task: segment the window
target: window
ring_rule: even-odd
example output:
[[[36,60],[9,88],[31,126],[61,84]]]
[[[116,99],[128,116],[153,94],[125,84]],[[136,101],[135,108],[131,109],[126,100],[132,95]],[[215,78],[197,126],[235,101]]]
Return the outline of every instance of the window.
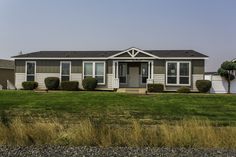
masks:
[[[105,83],[104,78],[104,63],[95,63],[95,78],[97,79],[98,83]]]
[[[83,76],[84,78],[88,77],[92,77],[97,79],[99,85],[100,84],[105,84],[105,62],[83,62]]]
[[[177,63],[168,63],[167,66],[168,66],[167,83],[170,84],[177,84]]]
[[[167,85],[190,85],[190,62],[184,61],[177,62],[175,61],[171,61],[167,62]]]
[[[61,62],[61,81],[70,81],[71,66],[71,62],[63,62],[65,61]]]
[[[27,61],[26,64],[26,81],[35,81],[36,66],[36,62],[34,61]]]
[[[142,83],[147,83],[148,73],[148,63],[141,63],[141,71]],[[150,67],[150,69],[151,69],[151,68]]]
[[[179,63],[180,67],[180,73],[179,84],[189,84],[189,63]]]
[[[127,83],[127,63],[119,63],[119,79],[120,83]]]
[[[89,77],[93,77],[93,63],[84,63],[84,78]]]

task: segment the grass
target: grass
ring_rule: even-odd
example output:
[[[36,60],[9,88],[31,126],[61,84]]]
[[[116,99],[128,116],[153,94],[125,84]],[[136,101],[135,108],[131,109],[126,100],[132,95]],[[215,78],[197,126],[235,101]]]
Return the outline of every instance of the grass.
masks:
[[[189,118],[208,119],[217,123],[228,125],[236,125],[236,95],[219,94],[179,94],[169,93],[153,95],[142,95],[122,94],[110,92],[60,92],[38,93],[30,91],[0,91],[0,113],[5,112],[10,118],[18,117],[49,118],[55,118],[60,119],[65,122],[75,123],[79,120],[84,119],[89,119],[107,123],[110,124],[125,124],[129,123],[134,119],[138,119],[141,123],[148,124],[157,124],[162,122],[160,121],[167,121],[171,122]]]
[[[204,120],[204,121],[195,119],[178,121],[171,125],[169,124],[159,124],[148,127],[142,124],[137,120],[132,120],[131,125],[117,127],[105,124],[97,124],[87,119],[78,121],[78,124],[70,125],[61,124],[61,123],[54,119],[47,120],[43,119],[38,120],[34,120],[29,123],[19,118],[16,118],[7,126],[2,123],[0,125],[0,145],[15,146],[40,145],[62,145],[85,146],[94,146],[105,147],[118,146],[141,147],[169,147],[214,148],[219,148],[236,149],[236,127],[213,127],[209,121]]]
[[[220,94],[182,94],[166,93],[154,95],[141,95],[123,94],[108,92],[61,92],[37,93],[30,91],[0,91],[0,145],[16,146],[35,145],[42,145],[46,144],[55,145],[97,146],[103,147],[118,146],[143,147],[143,146],[158,147],[182,147],[205,148],[219,148],[236,149],[236,95]]]

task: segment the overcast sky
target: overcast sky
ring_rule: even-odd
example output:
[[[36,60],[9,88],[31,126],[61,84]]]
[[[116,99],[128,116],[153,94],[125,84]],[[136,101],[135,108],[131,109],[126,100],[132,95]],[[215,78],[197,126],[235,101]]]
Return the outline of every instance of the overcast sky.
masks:
[[[230,60],[236,57],[236,0],[0,0],[0,58],[9,59],[11,56],[16,55],[21,51],[28,53],[33,51],[48,50],[122,50],[133,46],[142,49],[193,49],[209,56],[206,66],[206,71],[216,71],[223,60]]]

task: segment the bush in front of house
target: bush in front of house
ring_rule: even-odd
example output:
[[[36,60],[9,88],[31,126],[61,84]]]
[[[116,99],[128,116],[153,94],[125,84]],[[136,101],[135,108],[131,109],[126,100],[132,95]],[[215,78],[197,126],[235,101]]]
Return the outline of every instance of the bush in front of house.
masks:
[[[22,86],[24,90],[33,90],[37,88],[38,87],[38,83],[33,81],[25,81],[27,82],[22,82]]]
[[[207,80],[197,80],[196,82],[196,86],[199,92],[201,93],[205,93],[209,92],[210,89],[212,85],[211,81]]]
[[[177,91],[177,93],[190,93],[190,88],[188,87],[180,87]]]
[[[164,90],[164,85],[159,83],[157,84],[148,84],[148,92],[163,92]]]
[[[60,82],[58,77],[47,77],[46,79],[45,77],[44,83],[45,81],[45,85],[48,90],[54,90],[58,89],[59,85],[59,81]]]
[[[87,78],[83,79],[82,84],[84,89],[90,91],[96,90],[95,89],[97,86],[97,80],[95,78],[91,77],[85,77]]]
[[[61,88],[62,90],[71,91],[77,91],[78,90],[79,82],[77,81],[62,81],[61,84]]]

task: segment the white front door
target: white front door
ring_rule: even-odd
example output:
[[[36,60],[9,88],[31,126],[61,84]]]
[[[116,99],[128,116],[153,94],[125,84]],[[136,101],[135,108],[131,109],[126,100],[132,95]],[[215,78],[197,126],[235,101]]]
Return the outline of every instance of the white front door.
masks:
[[[139,87],[139,79],[140,81],[139,76],[139,67],[134,67],[136,66],[132,67],[129,67],[129,82],[128,83],[129,87]]]

